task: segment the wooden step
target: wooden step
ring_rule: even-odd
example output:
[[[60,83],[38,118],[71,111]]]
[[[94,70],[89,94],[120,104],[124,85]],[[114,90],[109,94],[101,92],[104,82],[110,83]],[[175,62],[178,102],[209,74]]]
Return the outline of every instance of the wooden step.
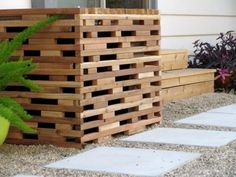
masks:
[[[164,104],[169,102],[172,101],[176,101],[176,100],[189,98],[206,93],[214,92],[214,76],[215,70],[213,69],[182,69],[184,70],[164,71],[162,74],[162,101]]]
[[[162,73],[162,88],[167,88],[190,84],[202,82],[206,81],[210,81],[214,80],[214,76],[215,70],[213,69],[182,69],[182,70],[164,71]]]
[[[162,56],[161,63],[162,71],[174,70],[181,69],[186,69],[188,66],[188,50],[182,49],[184,50],[161,50],[160,53],[161,58]]]

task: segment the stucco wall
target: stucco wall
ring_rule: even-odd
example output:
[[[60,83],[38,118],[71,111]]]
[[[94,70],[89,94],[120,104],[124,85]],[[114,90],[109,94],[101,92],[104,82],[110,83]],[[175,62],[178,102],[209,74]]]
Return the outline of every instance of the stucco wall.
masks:
[[[160,9],[161,17],[161,32],[162,36],[161,47],[163,49],[169,48],[173,49],[182,48],[186,48],[192,51],[192,42],[198,39],[205,41],[209,41],[214,43],[217,36],[220,32],[225,32],[231,30],[236,30],[236,0],[158,0],[158,8]]]

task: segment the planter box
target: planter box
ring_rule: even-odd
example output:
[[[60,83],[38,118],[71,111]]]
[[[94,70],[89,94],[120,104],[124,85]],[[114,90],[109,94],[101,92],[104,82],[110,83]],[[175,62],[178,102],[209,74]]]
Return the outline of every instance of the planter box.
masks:
[[[162,98],[163,104],[173,101],[190,98],[196,96],[206,93],[214,92],[214,76],[215,70],[207,69],[192,69],[188,68],[188,50],[181,49],[183,50],[161,50],[160,53],[161,59],[162,79]]]
[[[168,88],[162,89],[163,103],[165,104],[169,102],[178,100],[191,98],[191,97],[200,95],[206,93],[213,93],[214,91],[214,81],[206,81],[204,82],[194,83],[192,84],[184,85]]]
[[[7,19],[0,21],[0,39],[12,38],[18,32],[28,26],[49,15],[58,14],[64,14],[64,18],[56,22],[39,33],[34,35],[14,54],[13,59],[23,56],[28,59],[32,58],[34,62],[39,64],[39,68],[31,73],[28,77],[38,82],[44,89],[39,93],[33,93],[21,86],[11,86],[1,94],[13,97],[23,105],[34,117],[28,124],[38,129],[38,134],[34,136],[25,134],[12,127],[7,142],[21,144],[43,144],[47,143],[62,146],[78,147],[89,142],[95,142],[119,133],[132,133],[143,130],[146,126],[161,122],[161,110],[160,97],[161,83],[159,57],[160,24],[158,11],[154,10],[96,9],[30,9],[28,10],[12,10],[0,11],[1,19]]]
[[[162,99],[164,104],[169,102],[171,101],[175,101],[181,99],[185,99],[189,98],[206,93],[214,92],[214,78],[215,70],[213,69],[180,69],[182,70],[164,71],[162,74]]]

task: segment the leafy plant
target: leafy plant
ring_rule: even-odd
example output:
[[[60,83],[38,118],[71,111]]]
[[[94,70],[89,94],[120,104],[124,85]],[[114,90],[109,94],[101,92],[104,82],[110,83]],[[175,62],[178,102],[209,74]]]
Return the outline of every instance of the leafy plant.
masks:
[[[24,41],[28,39],[30,36],[44,28],[48,25],[59,19],[59,16],[51,16],[35,24],[16,35],[12,40],[7,40],[0,42],[0,92],[4,90],[8,85],[17,82],[28,88],[32,91],[39,91],[40,87],[32,81],[26,78],[25,75],[37,67],[33,64],[31,60],[26,60],[20,59],[17,61],[10,61],[10,57],[15,51],[18,48],[22,45]],[[11,124],[15,126],[21,130],[25,133],[36,133],[36,131],[27,125],[24,121],[25,120],[31,119],[31,115],[26,112],[21,105],[11,98],[2,96],[0,98],[0,116],[1,116],[8,120]]]
[[[195,48],[194,53],[194,57],[189,63],[189,67],[192,68],[209,68],[216,69],[216,78],[215,76],[216,83],[215,81],[216,90],[219,90],[229,92],[233,89],[234,91],[236,88],[236,37],[233,33],[233,31],[229,31],[224,34],[225,33],[220,33],[219,37],[217,39],[217,44],[213,45],[207,42],[202,42],[198,40],[193,43]]]

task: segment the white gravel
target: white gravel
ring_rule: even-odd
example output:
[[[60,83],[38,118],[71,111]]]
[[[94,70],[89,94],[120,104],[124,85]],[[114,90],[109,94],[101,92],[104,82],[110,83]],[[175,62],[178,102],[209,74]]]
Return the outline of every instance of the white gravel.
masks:
[[[236,141],[220,148],[213,148],[178,145],[170,145],[146,143],[129,142],[121,141],[117,138],[102,144],[93,144],[88,146],[83,150],[67,148],[59,148],[52,146],[44,145],[34,146],[12,145],[8,145],[6,144],[0,147],[0,177],[6,177],[21,174],[42,175],[45,177],[77,177],[81,176],[92,177],[108,177],[115,176],[113,177],[129,176],[127,175],[113,175],[104,173],[92,172],[86,172],[74,170],[70,170],[60,169],[62,170],[44,168],[43,166],[55,161],[87,150],[101,145],[117,147],[132,147],[153,149],[173,150],[191,152],[199,152],[203,154],[200,158],[185,165],[164,175],[164,177],[231,177],[236,176]],[[236,96],[222,93],[215,93],[213,94],[207,94],[189,99],[170,103],[166,105],[163,112],[164,120],[162,125],[153,126],[150,128],[159,127],[170,127],[191,128],[216,130],[236,131],[236,129],[228,128],[220,128],[208,126],[204,126],[173,124],[174,121],[215,108],[234,103],[236,103]]]

